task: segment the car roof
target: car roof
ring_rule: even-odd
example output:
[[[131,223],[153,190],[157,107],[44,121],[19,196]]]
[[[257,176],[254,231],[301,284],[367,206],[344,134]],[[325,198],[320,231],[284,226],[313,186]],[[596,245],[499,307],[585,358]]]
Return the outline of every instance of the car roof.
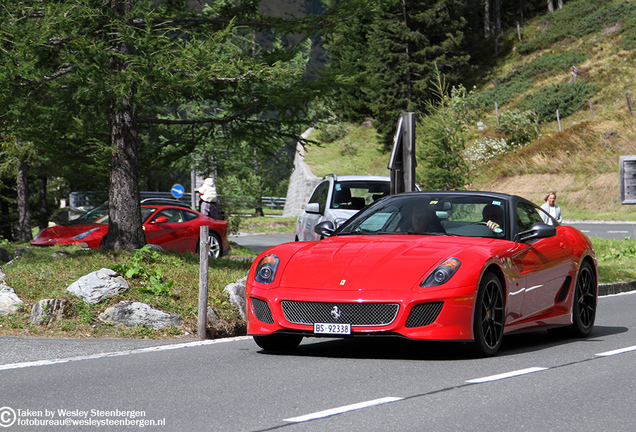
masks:
[[[375,181],[385,181],[390,182],[390,177],[388,176],[361,175],[348,175],[336,176],[331,174],[322,178],[326,179],[330,177],[333,177],[335,181],[358,181],[363,180],[370,181],[368,180]]]

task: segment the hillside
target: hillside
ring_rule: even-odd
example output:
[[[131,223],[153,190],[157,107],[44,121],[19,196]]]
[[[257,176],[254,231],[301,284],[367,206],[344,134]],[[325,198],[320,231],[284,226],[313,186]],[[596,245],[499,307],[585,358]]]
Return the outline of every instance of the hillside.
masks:
[[[548,191],[556,190],[566,218],[629,220],[636,217],[635,206],[620,206],[619,156],[636,154],[636,133],[633,116],[628,108],[628,99],[636,90],[634,72],[636,64],[636,3],[624,1],[606,1],[601,5],[591,0],[566,1],[564,9],[528,21],[521,27],[519,40],[517,29],[511,29],[500,42],[503,52],[496,58],[489,58],[477,68],[479,73],[463,86],[474,90],[464,94],[465,103],[471,106],[471,115],[466,116],[467,149],[483,148],[484,143],[505,139],[507,144],[505,150],[491,150],[487,157],[472,162],[470,189],[489,190],[522,195],[540,204]],[[388,152],[382,151],[372,127],[360,125],[345,125],[349,133],[343,138],[317,146],[308,146],[306,161],[319,176],[334,172],[340,174],[387,174]],[[497,125],[497,112],[500,119],[508,113],[521,112],[533,108],[540,120],[538,124],[540,133],[525,145],[513,145],[510,132]],[[560,112],[560,128],[555,113],[558,108]],[[576,77],[571,75],[571,66],[576,66]],[[320,141],[320,131],[311,137]],[[478,122],[486,126],[478,129]]]

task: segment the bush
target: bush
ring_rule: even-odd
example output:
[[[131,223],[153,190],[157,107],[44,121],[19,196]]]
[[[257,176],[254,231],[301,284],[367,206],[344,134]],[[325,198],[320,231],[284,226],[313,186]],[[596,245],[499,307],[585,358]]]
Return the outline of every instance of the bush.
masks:
[[[564,118],[580,109],[599,89],[593,85],[581,83],[574,83],[570,84],[552,85],[544,87],[538,91],[525,97],[519,107],[523,110],[535,110],[538,122],[552,121],[556,120],[556,111],[559,111],[560,118]]]
[[[475,168],[480,164],[508,151],[510,147],[507,141],[503,138],[484,138],[478,140],[465,150],[464,155],[470,164],[471,168]]]
[[[525,111],[513,110],[502,112],[499,117],[499,124],[498,129],[505,134],[509,136],[509,142],[519,145],[525,144],[531,141],[537,134],[536,121],[536,117],[532,111],[528,110]]]

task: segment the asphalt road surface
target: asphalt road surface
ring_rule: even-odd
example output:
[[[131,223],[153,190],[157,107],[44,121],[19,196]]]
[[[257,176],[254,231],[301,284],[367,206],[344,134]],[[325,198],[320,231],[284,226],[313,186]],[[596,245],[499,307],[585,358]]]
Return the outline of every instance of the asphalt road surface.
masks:
[[[596,325],[589,339],[553,339],[545,330],[505,337],[499,356],[483,359],[466,356],[462,345],[418,342],[396,339],[305,339],[297,350],[283,355],[265,354],[249,337],[204,341],[182,341],[58,340],[11,337],[0,337],[0,426],[12,431],[62,431],[95,430],[116,431],[141,429],[155,431],[431,431],[583,431],[632,430],[636,420],[632,401],[636,386],[636,293],[600,298]]]

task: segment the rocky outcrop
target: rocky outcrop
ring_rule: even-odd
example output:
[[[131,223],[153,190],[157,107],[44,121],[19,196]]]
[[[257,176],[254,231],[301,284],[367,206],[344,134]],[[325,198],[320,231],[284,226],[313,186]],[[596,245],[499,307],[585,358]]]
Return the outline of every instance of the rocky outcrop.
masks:
[[[69,317],[68,301],[64,299],[44,299],[35,304],[32,308],[30,317],[30,321],[34,323],[45,324],[49,324],[54,321],[60,320]]]
[[[245,277],[234,283],[229,284],[224,288],[224,292],[228,294],[230,298],[230,303],[238,309],[240,313],[243,320],[246,320],[245,299],[245,292],[247,277]]]
[[[150,327],[154,329],[162,329],[171,325],[177,327],[181,326],[182,322],[182,318],[176,313],[171,313],[155,309],[145,303],[129,301],[122,301],[116,305],[106,309],[99,317],[100,321],[129,326],[127,327],[141,326]]]
[[[23,304],[24,304],[22,300],[16,295],[14,290],[3,282],[0,285],[0,316],[6,316],[13,313],[16,313]]]
[[[94,272],[82,277],[68,287],[66,291],[79,297],[87,303],[92,304],[97,304],[105,298],[116,296],[128,290],[129,286],[125,279],[116,272],[110,269],[102,268],[101,270]]]

